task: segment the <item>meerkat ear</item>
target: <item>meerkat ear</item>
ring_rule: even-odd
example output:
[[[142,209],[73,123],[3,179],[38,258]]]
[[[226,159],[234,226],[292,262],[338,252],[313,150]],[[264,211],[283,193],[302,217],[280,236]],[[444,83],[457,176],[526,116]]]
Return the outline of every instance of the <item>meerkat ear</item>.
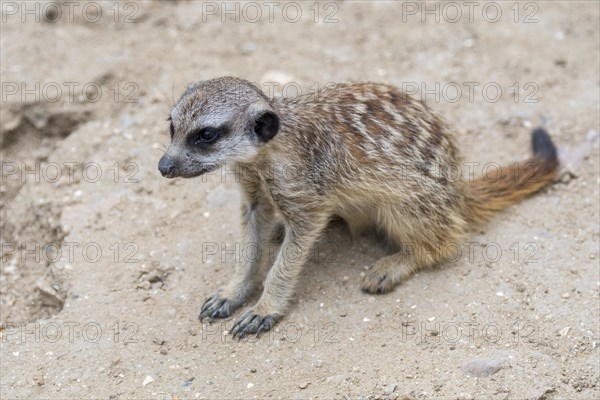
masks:
[[[277,114],[270,110],[266,110],[260,113],[259,113],[254,122],[254,131],[259,138],[263,141],[266,142],[272,139],[276,135],[279,130],[280,126],[280,120]]]

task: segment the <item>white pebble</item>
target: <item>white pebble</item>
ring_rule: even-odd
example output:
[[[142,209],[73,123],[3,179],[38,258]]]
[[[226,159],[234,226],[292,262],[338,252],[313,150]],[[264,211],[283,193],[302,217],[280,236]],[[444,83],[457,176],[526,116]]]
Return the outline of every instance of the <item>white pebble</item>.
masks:
[[[143,386],[145,386],[150,383],[154,381],[154,379],[149,375],[144,379],[143,384]]]

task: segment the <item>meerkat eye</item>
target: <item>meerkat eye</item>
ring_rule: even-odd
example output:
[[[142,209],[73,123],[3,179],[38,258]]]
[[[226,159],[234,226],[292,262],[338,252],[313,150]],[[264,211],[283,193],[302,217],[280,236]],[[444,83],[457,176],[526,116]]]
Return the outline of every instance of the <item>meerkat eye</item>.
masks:
[[[205,128],[200,130],[197,134],[197,136],[195,142],[196,145],[200,146],[212,143],[213,142],[217,139],[219,135],[219,131],[217,129],[211,128]]]

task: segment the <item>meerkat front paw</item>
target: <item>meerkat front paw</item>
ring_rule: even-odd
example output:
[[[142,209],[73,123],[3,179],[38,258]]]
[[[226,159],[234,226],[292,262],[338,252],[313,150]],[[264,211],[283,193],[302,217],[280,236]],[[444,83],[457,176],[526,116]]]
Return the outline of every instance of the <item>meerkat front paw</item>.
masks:
[[[200,321],[208,317],[210,322],[217,318],[227,318],[238,308],[242,305],[242,301],[237,301],[223,297],[218,292],[207,298],[203,305],[199,317]]]
[[[255,335],[260,338],[260,334],[269,330],[273,327],[278,318],[279,317],[273,314],[262,315],[254,309],[250,309],[239,318],[232,328],[231,333],[234,338],[239,339],[243,338],[247,334],[257,334]]]

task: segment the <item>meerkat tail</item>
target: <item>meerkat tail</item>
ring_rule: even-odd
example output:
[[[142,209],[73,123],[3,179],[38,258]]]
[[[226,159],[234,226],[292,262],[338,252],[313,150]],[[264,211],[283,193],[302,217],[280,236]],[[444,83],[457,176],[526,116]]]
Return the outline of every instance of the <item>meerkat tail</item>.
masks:
[[[556,148],[547,132],[541,128],[537,128],[532,133],[532,144],[533,154],[531,158],[526,161],[517,163],[510,166],[502,167],[497,176],[483,176],[466,184],[467,218],[473,223],[485,222],[491,215],[536,192],[548,185],[554,177],[559,163]]]

